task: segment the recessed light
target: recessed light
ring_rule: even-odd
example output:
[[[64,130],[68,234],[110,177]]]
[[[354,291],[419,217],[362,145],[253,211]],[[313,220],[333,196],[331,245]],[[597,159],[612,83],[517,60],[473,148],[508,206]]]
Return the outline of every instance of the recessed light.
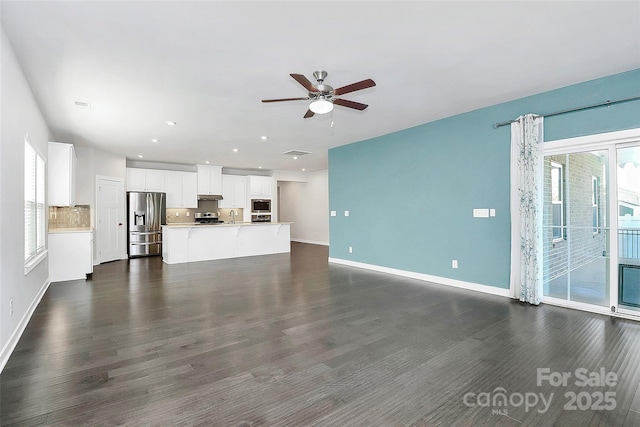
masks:
[[[266,136],[261,136],[262,141],[263,140],[267,140],[269,138]]]
[[[298,159],[298,156],[293,156],[293,159],[296,160]]]
[[[307,170],[304,168],[302,168],[303,173],[305,171]]]
[[[143,158],[143,155],[139,154],[138,156],[139,158]]]
[[[156,138],[152,138],[151,141],[155,143],[158,143],[159,141],[160,140]]]
[[[175,126],[177,123],[174,121],[166,121],[167,125],[170,126]]]
[[[260,169],[262,169],[262,166],[257,167]]]
[[[233,152],[238,152],[238,150],[239,149],[235,148],[234,147]]]
[[[207,160],[207,161],[204,162],[207,164],[209,164],[211,162]]]

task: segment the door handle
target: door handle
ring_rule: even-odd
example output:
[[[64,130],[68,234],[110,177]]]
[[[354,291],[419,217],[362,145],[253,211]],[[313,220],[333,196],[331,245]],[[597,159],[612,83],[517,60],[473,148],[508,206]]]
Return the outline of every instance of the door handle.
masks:
[[[118,223],[119,226],[122,226],[124,224],[122,223]]]

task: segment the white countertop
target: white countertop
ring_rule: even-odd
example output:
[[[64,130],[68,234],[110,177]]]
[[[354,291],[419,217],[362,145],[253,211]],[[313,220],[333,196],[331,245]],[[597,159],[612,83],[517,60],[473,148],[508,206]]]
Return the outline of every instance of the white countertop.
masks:
[[[72,228],[50,228],[47,233],[72,233],[89,232],[93,232],[93,228],[91,227],[76,227]]]
[[[257,226],[280,225],[289,225],[293,222],[258,222],[254,223],[250,222],[240,222],[232,223],[224,222],[226,223],[210,224],[188,223],[176,223],[163,225],[162,227],[171,228],[194,228],[213,227],[217,228],[224,227],[251,226]]]

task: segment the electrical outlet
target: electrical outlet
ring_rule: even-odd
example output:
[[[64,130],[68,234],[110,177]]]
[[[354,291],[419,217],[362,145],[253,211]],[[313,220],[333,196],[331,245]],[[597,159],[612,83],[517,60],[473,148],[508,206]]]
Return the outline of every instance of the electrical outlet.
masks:
[[[190,213],[188,211],[184,214],[188,217],[190,216]]]
[[[10,316],[12,316],[14,311],[13,301],[14,300],[10,299],[9,304],[9,310]]]
[[[454,260],[456,259],[452,260],[452,267],[453,269],[457,269],[458,267],[458,260]]]
[[[334,210],[333,210],[331,211],[330,212],[330,216],[335,217],[337,214],[338,213]]]
[[[353,249],[350,245],[348,248],[348,251],[350,254],[353,253]]]
[[[179,215],[179,212],[175,212],[175,216],[178,217],[179,217],[180,213]]]
[[[344,216],[347,217],[351,216],[350,215],[350,214],[349,210],[345,210],[344,212]]]

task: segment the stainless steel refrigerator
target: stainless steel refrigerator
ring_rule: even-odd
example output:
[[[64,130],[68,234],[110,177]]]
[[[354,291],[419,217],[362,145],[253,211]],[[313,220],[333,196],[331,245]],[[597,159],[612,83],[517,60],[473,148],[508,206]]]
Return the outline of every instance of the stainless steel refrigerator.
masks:
[[[138,192],[132,191],[127,193],[128,229],[128,235],[127,240],[129,257],[152,256],[162,254],[162,225],[166,224],[166,193],[152,192]]]

